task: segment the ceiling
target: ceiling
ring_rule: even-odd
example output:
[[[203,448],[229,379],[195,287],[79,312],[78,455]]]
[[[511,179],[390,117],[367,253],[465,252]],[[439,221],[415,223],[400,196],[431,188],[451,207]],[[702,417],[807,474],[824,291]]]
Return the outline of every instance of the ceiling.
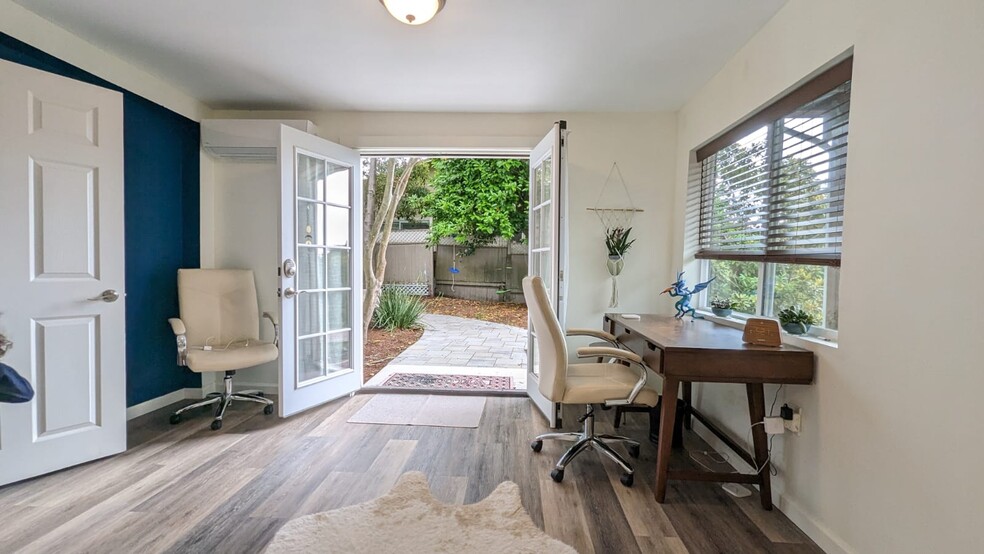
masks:
[[[16,0],[19,4],[87,40],[167,80],[213,108],[498,112],[628,111],[676,110],[706,81],[784,4],[786,0],[450,0],[434,20],[417,28],[402,24],[391,17],[377,0],[92,0],[82,1]]]

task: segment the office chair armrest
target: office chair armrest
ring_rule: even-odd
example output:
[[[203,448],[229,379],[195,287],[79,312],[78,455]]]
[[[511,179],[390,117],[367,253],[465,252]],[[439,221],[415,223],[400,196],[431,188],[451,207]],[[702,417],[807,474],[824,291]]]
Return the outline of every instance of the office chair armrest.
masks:
[[[633,352],[617,348],[605,347],[581,347],[576,350],[577,356],[580,358],[592,357],[609,358],[615,358],[624,361],[639,364],[643,363],[642,358]]]
[[[592,329],[580,328],[571,328],[566,331],[566,336],[570,337],[577,336],[588,336],[602,340],[612,345],[613,347],[617,345],[617,341],[615,336],[604,331]]]
[[[644,363],[642,358],[633,352],[616,348],[602,347],[583,347],[576,350],[578,357],[592,357],[613,358],[620,361],[627,362],[627,365],[636,367],[639,371],[640,375],[637,382],[626,399],[621,399],[609,400],[605,402],[605,406],[620,406],[633,404],[636,398],[644,387],[648,379],[648,368]]]
[[[269,320],[273,326],[274,330],[274,339],[273,344],[279,348],[279,339],[280,327],[270,312],[263,312],[262,317]]]
[[[170,318],[168,321],[176,337],[177,355],[177,364],[181,366],[187,366],[187,351],[188,347],[186,333],[186,328],[182,320],[178,318]]]
[[[175,335],[184,335],[187,333],[186,328],[182,320],[178,318],[169,318],[168,321]]]

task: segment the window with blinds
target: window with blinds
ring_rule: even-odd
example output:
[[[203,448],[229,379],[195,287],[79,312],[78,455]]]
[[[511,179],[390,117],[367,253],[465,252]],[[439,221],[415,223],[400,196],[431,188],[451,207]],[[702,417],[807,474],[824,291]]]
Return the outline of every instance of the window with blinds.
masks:
[[[696,161],[691,168],[688,212],[696,215],[697,258],[838,266],[840,261],[850,105],[852,59],[848,58],[747,119],[696,152]]]

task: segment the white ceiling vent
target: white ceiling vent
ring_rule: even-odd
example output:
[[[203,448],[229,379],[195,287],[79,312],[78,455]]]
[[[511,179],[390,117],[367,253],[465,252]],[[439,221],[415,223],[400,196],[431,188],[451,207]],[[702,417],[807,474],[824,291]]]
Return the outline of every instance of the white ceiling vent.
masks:
[[[201,121],[201,133],[202,145],[206,152],[218,158],[240,161],[256,161],[271,162],[276,161],[280,138],[280,125],[286,125],[311,134],[317,134],[315,124],[306,120],[206,119]]]

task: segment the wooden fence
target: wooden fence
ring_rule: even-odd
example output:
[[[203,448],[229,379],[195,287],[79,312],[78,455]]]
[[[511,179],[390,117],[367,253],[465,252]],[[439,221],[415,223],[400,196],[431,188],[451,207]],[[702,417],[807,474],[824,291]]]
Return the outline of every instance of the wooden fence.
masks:
[[[424,240],[426,231],[414,230],[410,231],[394,231],[387,253],[387,262],[385,286],[401,288],[418,293],[426,289],[431,294],[464,299],[524,303],[521,280],[527,274],[528,262],[527,245],[499,239],[493,244],[478,248],[472,255],[464,256],[463,249],[449,239],[442,240],[436,248],[428,248]]]

